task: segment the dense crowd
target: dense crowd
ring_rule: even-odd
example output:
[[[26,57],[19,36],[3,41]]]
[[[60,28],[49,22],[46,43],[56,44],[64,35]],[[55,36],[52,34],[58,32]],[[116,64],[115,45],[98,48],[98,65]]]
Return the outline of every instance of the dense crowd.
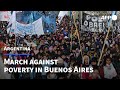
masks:
[[[28,59],[28,60],[33,58],[36,59],[58,59],[59,61],[58,65],[57,66],[53,65],[49,67],[76,67],[74,66],[83,67],[93,67],[94,70],[93,73],[44,73],[46,72],[38,73],[24,73],[18,74],[20,73],[14,73],[12,76],[16,79],[119,79],[120,77],[120,35],[118,32],[114,32],[114,34],[110,33],[107,39],[105,47],[99,67],[97,64],[102,50],[102,48],[104,43],[105,35],[106,37],[106,32],[94,32],[86,31],[79,32],[80,34],[80,38],[77,37],[77,35],[74,35],[76,29],[74,24],[72,20],[67,16],[65,16],[61,22],[61,24],[57,24],[57,29],[55,32],[51,33],[45,33],[45,35],[35,35],[29,36],[31,35],[24,35],[26,36],[22,37],[19,35],[15,37],[15,35],[11,36],[7,33],[3,35],[1,40],[8,46],[12,46],[10,47],[17,46],[22,46],[26,47],[27,46],[31,47],[31,51],[25,51],[9,52],[5,52],[5,51],[2,53],[11,53],[28,54],[32,54],[29,56],[5,56],[3,57],[9,58],[11,57],[15,59]],[[79,22],[79,20],[75,21],[77,22],[78,30],[80,31]],[[36,65],[34,66],[30,66],[33,67],[44,67],[44,65]],[[80,51],[80,46],[81,44],[82,50],[82,54]],[[80,45],[79,43],[79,38],[80,39]],[[71,46],[72,44],[72,48],[71,50]],[[71,38],[71,36],[72,37],[72,41]],[[72,32],[72,36],[71,35]]]

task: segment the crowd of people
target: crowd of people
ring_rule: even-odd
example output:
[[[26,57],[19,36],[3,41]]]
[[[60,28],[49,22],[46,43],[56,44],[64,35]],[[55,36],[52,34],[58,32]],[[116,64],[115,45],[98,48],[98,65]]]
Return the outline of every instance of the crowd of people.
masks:
[[[19,36],[15,36],[14,33],[11,37],[6,31],[2,37],[1,41],[2,41],[8,46],[18,46],[16,47],[22,46],[26,47],[27,46],[31,47],[31,51],[23,51],[7,52],[3,51],[2,54],[5,53],[13,53],[26,54],[30,54],[30,56],[4,56],[3,54],[3,58],[11,58],[9,57],[20,59],[44,59],[42,60],[49,59],[58,59],[59,61],[57,66],[53,65],[49,67],[76,67],[74,66],[83,67],[93,67],[94,70],[93,73],[45,73],[46,72],[38,73],[14,73],[12,74],[12,78],[19,79],[120,79],[120,35],[118,32],[114,32],[114,34],[110,33],[105,43],[105,47],[101,60],[99,67],[97,64],[101,53],[105,38],[107,31],[106,33],[102,32],[100,32],[80,31],[79,22],[79,20],[76,21],[80,35],[79,34],[80,38],[79,39],[77,35],[74,35],[74,34],[76,30],[75,26],[72,20],[69,16],[65,16],[62,20],[60,24],[57,23],[57,29],[55,32],[51,33],[46,33],[43,35],[37,36],[39,35],[35,35],[29,36],[31,35],[26,35],[23,37]],[[37,65],[33,67],[44,67],[44,65],[40,65],[40,66]],[[80,46],[81,44],[81,49],[80,51]],[[71,39],[72,36],[72,41]],[[80,43],[79,42],[80,39]]]

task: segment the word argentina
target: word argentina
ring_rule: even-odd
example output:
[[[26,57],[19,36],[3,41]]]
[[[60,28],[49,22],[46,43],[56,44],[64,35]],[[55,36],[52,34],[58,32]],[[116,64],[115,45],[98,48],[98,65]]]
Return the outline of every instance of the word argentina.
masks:
[[[4,47],[4,51],[30,51],[30,47]]]

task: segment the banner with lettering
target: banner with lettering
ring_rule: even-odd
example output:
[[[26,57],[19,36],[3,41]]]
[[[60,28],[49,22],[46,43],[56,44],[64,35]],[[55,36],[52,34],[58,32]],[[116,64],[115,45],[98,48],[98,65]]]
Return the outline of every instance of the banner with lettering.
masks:
[[[100,16],[94,16],[96,15],[92,16],[94,15],[88,15],[90,14],[83,13],[82,17],[83,16],[82,22],[83,21],[82,23],[83,27],[84,30],[87,31],[94,31],[92,32],[97,31],[103,31],[104,29],[104,25],[103,21],[98,17]]]

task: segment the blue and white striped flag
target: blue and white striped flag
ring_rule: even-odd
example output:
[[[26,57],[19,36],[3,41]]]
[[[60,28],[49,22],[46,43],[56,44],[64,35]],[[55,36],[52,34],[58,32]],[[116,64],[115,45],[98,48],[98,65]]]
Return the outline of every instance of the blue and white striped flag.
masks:
[[[110,18],[110,20],[108,22],[108,27],[110,27],[112,20],[112,18]],[[116,11],[113,11],[112,14],[112,16],[116,14]]]

